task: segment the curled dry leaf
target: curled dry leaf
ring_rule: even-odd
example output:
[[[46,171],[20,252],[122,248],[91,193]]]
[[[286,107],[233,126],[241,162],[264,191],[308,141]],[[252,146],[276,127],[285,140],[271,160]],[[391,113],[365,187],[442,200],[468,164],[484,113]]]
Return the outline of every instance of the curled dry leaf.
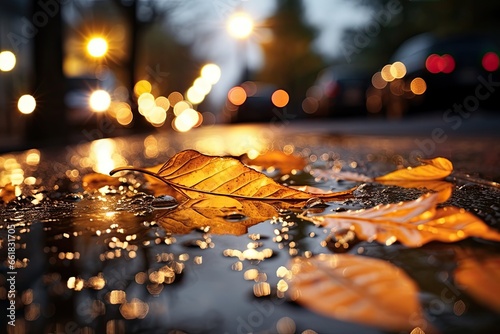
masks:
[[[448,159],[441,157],[436,158],[427,160],[421,160],[424,164],[424,165],[397,170],[382,176],[375,178],[376,181],[384,181],[407,180],[438,180],[443,179],[451,174],[453,170],[453,164]]]
[[[386,245],[390,245],[398,241],[409,247],[419,247],[431,241],[454,242],[470,237],[476,237],[500,242],[500,233],[489,227],[477,217],[461,208],[454,207],[436,208],[440,198],[438,193],[426,194],[415,200],[395,204],[379,205],[374,208],[312,216],[300,215],[300,217],[320,225],[331,228],[333,232],[340,229],[353,229],[360,240],[377,241]]]
[[[468,294],[474,298],[478,303],[490,308],[500,314],[500,286],[498,283],[500,280],[500,256],[488,256],[484,257],[466,256],[461,255],[458,260],[458,265],[454,272],[454,277],[456,284]]]
[[[413,280],[408,277],[404,271],[386,261],[348,254],[321,254],[312,258],[296,257],[291,261],[289,275],[289,296],[298,303],[318,313],[345,321],[360,323],[381,328],[390,331],[405,331],[409,332],[418,325],[427,333],[433,332],[431,328],[424,319],[418,297],[418,289]]]
[[[318,195],[301,191],[279,184],[267,176],[244,165],[236,159],[228,157],[207,156],[193,150],[187,150],[178,153],[168,161],[155,173],[142,169],[124,167],[116,169],[110,172],[111,175],[119,171],[130,170],[140,171],[158,178],[179,192],[192,199],[210,196],[226,196],[244,199],[257,200],[290,201],[301,202]],[[352,190],[319,195],[324,198],[334,198],[350,194]]]
[[[186,234],[195,229],[203,229],[208,227],[210,232],[214,234],[226,234],[241,235],[247,233],[249,227],[260,223],[277,215],[277,210],[274,206],[264,202],[243,200],[241,201],[231,198],[219,196],[206,199],[196,200],[190,200],[183,204],[175,210],[160,213],[155,219],[159,225],[163,227],[166,231],[177,234]]]
[[[283,151],[277,150],[272,150],[260,155],[255,158],[249,158],[247,154],[240,157],[241,162],[247,165],[251,165],[260,167],[266,169],[270,167],[274,167],[275,169],[279,169],[282,174],[287,174],[294,170],[301,170],[307,165],[307,161],[303,158],[299,156],[284,153]]]

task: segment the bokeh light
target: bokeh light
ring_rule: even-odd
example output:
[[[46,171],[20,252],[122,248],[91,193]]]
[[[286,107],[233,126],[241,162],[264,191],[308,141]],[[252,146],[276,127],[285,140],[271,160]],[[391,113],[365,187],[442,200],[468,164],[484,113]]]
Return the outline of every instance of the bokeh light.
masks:
[[[166,112],[170,107],[170,102],[167,97],[164,96],[160,96],[155,99],[155,104],[160,107],[163,108]]]
[[[201,68],[201,78],[205,79],[206,80],[212,85],[216,84],[220,79],[221,75],[221,70],[219,66],[215,64],[207,64]]]
[[[381,77],[387,82],[391,82],[395,79],[391,72],[391,65],[389,64],[383,67],[381,71]]]
[[[253,30],[254,26],[253,20],[248,14],[239,12],[241,13],[236,13],[229,18],[227,25],[227,29],[229,34],[233,37],[239,39],[244,39],[250,36]]]
[[[200,115],[198,112],[191,108],[186,108],[188,109],[183,110],[183,112],[174,119],[173,125],[174,129],[180,132],[186,132],[190,130],[195,126],[197,125],[200,120]]]
[[[108,44],[106,40],[104,38],[100,37],[94,37],[89,40],[87,44],[87,51],[89,55],[95,58],[99,58],[104,56],[107,53],[108,49]]]
[[[275,106],[280,108],[284,107],[288,104],[289,100],[289,96],[287,92],[281,89],[277,89],[272,95],[271,98],[272,102]]]
[[[419,77],[416,77],[411,81],[410,86],[411,91],[416,95],[420,95],[424,94],[427,88],[427,86],[425,80]]]
[[[91,109],[95,112],[103,112],[107,110],[110,106],[111,104],[111,97],[109,93],[107,91],[103,90],[97,90],[93,92],[92,92],[89,99],[89,105]]]
[[[375,87],[377,89],[382,89],[386,87],[387,83],[388,82],[384,80],[381,74],[381,72],[376,72],[372,77],[371,81],[374,88]]]
[[[406,74],[406,67],[402,62],[398,61],[395,61],[390,67],[390,72],[392,76],[396,79],[399,79],[403,78]]]
[[[151,93],[152,89],[152,86],[150,82],[146,80],[139,80],[134,86],[134,92],[136,96],[139,96],[144,93]]]
[[[187,100],[193,104],[197,104],[201,103],[204,99],[205,95],[201,92],[195,87],[191,87],[187,90],[186,95]]]
[[[174,91],[175,92],[171,92],[168,96],[168,100],[169,100],[172,107],[176,107],[174,106],[179,102],[184,100],[184,98],[182,94],[180,92]]]
[[[177,103],[176,104],[173,109],[174,113],[176,116],[180,116],[184,111],[185,110],[192,107],[190,103],[186,101],[181,101]]]
[[[10,51],[3,51],[1,52],[0,53],[0,71],[6,72],[10,71],[15,67],[16,63],[16,56]]]
[[[498,69],[500,65],[500,60],[498,55],[494,52],[489,52],[485,53],[482,59],[482,65],[485,70],[491,72],[498,70]]]
[[[242,87],[238,86],[231,88],[228,93],[228,99],[233,105],[237,105],[238,106],[243,104],[246,100],[247,96],[246,92]]]
[[[314,97],[307,97],[303,100],[302,104],[302,108],[305,113],[310,114],[314,114],[319,108],[319,100]]]
[[[30,114],[35,110],[36,106],[36,101],[34,97],[32,95],[26,94],[27,95],[23,95],[19,98],[17,106],[19,111],[24,114]]]

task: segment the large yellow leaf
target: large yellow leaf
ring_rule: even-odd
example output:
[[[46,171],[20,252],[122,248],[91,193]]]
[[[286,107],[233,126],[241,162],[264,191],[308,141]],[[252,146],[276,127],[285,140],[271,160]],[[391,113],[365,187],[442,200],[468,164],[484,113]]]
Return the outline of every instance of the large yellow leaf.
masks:
[[[485,257],[465,256],[459,256],[458,266],[454,272],[454,277],[456,284],[479,303],[494,310],[495,312],[500,313],[500,256],[490,256]]]
[[[450,175],[453,170],[453,165],[448,159],[441,157],[436,158],[427,160],[421,160],[424,164],[420,166],[414,167],[410,167],[403,169],[398,170],[379,177],[375,178],[376,181],[383,181],[406,180],[437,180],[442,179]]]
[[[186,234],[195,229],[202,229],[209,228],[209,232],[215,234],[228,234],[239,235],[247,233],[248,228],[256,224],[260,223],[277,215],[277,208],[265,202],[244,200],[238,201],[237,199],[220,196],[203,199],[190,200],[183,204],[175,210],[160,213],[155,219],[159,225],[163,227],[166,231],[177,234]]]
[[[281,201],[303,201],[312,197],[333,198],[349,194],[353,190],[317,195],[301,191],[279,184],[272,179],[261,173],[242,164],[239,160],[229,157],[207,156],[193,150],[185,150],[175,155],[160,168],[157,173],[135,168],[118,168],[110,172],[110,174],[125,170],[136,170],[156,176],[175,189],[191,199],[215,195],[222,196],[227,196],[244,199],[274,200]]]
[[[311,258],[297,257],[291,261],[289,275],[289,296],[298,303],[318,313],[345,321],[355,322],[378,327],[390,331],[410,331],[418,326],[427,333],[433,331],[423,317],[418,298],[418,289],[415,283],[402,270],[386,261],[348,254],[321,254]]]
[[[437,208],[436,206],[440,199],[439,193],[426,194],[415,200],[393,204],[381,205],[368,209],[327,214],[318,216],[308,216],[304,214],[299,216],[320,225],[331,228],[333,232],[339,229],[353,229],[360,240],[377,241],[386,245],[390,245],[398,241],[409,247],[419,247],[431,241],[455,242],[472,236],[495,241],[500,241],[500,233],[489,227],[479,218],[463,209],[453,207]]]

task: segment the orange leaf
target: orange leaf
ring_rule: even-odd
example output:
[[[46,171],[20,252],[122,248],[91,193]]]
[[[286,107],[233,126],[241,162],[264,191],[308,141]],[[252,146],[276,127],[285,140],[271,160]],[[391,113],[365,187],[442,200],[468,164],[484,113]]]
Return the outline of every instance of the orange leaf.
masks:
[[[360,323],[381,328],[390,331],[411,331],[418,323],[427,334],[432,331],[424,319],[418,297],[418,288],[412,279],[408,277],[404,271],[386,261],[348,254],[321,254],[311,258],[297,257],[291,260],[289,275],[289,288],[288,292],[291,298],[300,304],[316,312],[345,321]]]
[[[159,225],[163,227],[166,231],[177,234],[186,234],[195,229],[200,229],[209,228],[210,233],[217,234],[228,234],[239,235],[247,233],[249,227],[262,222],[277,215],[277,209],[273,206],[267,203],[256,201],[238,201],[237,199],[220,196],[204,199],[194,200],[190,200],[183,204],[175,210],[164,212],[155,218]]]
[[[405,169],[400,169],[382,176],[375,178],[376,181],[383,181],[406,180],[437,180],[442,179],[450,175],[453,170],[453,165],[448,159],[441,157],[436,158],[427,160],[421,160],[425,164],[420,166],[414,167],[409,167]]]
[[[373,208],[314,216],[299,215],[300,217],[320,225],[328,227],[335,231],[339,229],[353,229],[359,239],[370,241],[374,240],[386,245],[390,245],[397,241],[409,247],[419,247],[431,241],[455,242],[472,236],[495,241],[500,241],[500,233],[489,227],[479,218],[463,209],[455,207],[437,208],[436,205],[440,198],[438,192],[424,195],[413,201],[402,202],[395,204],[380,205]]]
[[[279,184],[267,176],[244,165],[236,159],[228,157],[207,156],[193,150],[186,150],[175,155],[160,168],[157,173],[133,168],[118,168],[110,172],[110,174],[125,170],[134,170],[144,172],[157,177],[170,186],[192,199],[210,196],[226,196],[244,199],[252,199],[282,201],[303,201],[318,195],[304,192]],[[319,195],[322,198],[334,198],[345,195],[350,194],[352,190]]]
[[[495,312],[500,313],[500,286],[498,283],[500,280],[500,256],[489,256],[487,257],[463,257],[459,258],[458,265],[454,272],[454,276],[456,284],[479,303],[494,310]]]

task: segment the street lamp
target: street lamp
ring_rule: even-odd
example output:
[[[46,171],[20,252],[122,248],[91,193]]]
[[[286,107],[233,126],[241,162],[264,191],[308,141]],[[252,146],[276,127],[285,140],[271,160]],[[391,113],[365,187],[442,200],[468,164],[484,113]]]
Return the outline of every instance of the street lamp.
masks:
[[[87,44],[87,51],[89,55],[95,58],[102,58],[107,53],[108,49],[108,44],[107,42],[104,38],[100,37],[94,37],[89,40]]]
[[[230,35],[231,36],[237,39],[246,39],[252,34],[254,27],[254,23],[251,17],[247,13],[239,12],[232,15],[229,19],[227,23],[227,29]]]
[[[243,81],[247,81],[249,78],[248,58],[247,52],[248,46],[247,48],[248,39],[253,32],[254,28],[254,22],[252,18],[247,13],[241,12],[237,12],[230,17],[227,23],[227,30],[230,36],[240,41],[239,45],[240,47],[241,57],[244,61]]]

